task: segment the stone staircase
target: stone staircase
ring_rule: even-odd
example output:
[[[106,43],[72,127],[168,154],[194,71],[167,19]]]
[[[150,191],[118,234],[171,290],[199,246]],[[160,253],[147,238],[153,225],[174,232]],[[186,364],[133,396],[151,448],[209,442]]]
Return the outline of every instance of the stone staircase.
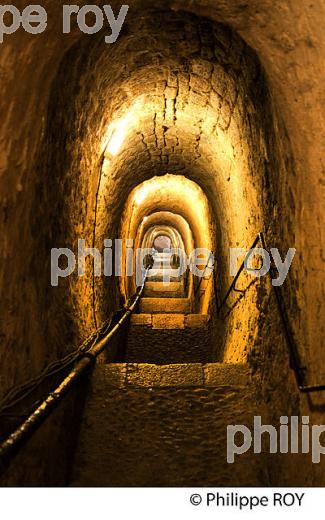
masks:
[[[122,364],[98,364],[91,379],[90,390],[87,396],[71,481],[71,485],[79,486],[258,486],[264,482],[261,459],[253,459],[249,453],[238,457],[234,464],[227,464],[227,424],[248,424],[253,420],[255,403],[254,392],[247,366],[212,363],[213,357],[209,315],[191,314],[191,300],[185,297],[183,280],[171,281],[167,287],[158,280],[146,282],[145,297],[140,301],[139,314],[132,315],[129,325]]]
[[[143,296],[146,298],[151,298],[155,297],[164,298],[185,298],[184,282],[183,279],[180,281],[172,281],[167,284],[161,281],[154,280],[146,282],[144,291]]]
[[[158,266],[160,275],[158,277],[157,270],[153,279],[149,277],[145,284],[144,293],[139,305],[138,312],[131,317],[127,340],[125,361],[130,362],[163,364],[170,363],[205,362],[211,361],[211,355],[209,323],[209,316],[191,314],[192,302],[190,298],[185,296],[184,277],[166,283],[162,282],[163,274],[173,269],[169,269],[170,255],[161,253],[155,256],[155,262]]]
[[[161,297],[157,298],[142,298],[140,302],[139,309],[139,314],[191,314],[191,302],[189,298],[174,298],[170,297],[168,298]]]
[[[205,315],[185,314],[181,313],[175,314],[162,314],[154,313],[152,314],[134,314],[131,319],[127,337],[125,361],[130,362],[162,364],[171,363],[181,363],[208,362],[212,360],[212,349],[211,345],[209,316]]]
[[[236,458],[233,464],[227,463],[227,424],[244,424],[248,426],[256,413],[254,391],[246,365],[204,364],[177,364],[160,366],[150,364],[126,363],[101,365],[96,366],[91,382],[83,418],[70,485],[78,486],[260,486],[267,483],[263,470],[263,456],[255,456],[248,452]]]

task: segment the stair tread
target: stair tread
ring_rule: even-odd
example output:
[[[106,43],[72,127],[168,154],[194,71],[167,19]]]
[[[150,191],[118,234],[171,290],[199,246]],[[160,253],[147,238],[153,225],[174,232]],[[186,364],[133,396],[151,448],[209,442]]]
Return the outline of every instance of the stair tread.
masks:
[[[76,452],[72,477],[70,485],[80,486],[240,486],[262,485],[260,469],[263,460],[248,452],[237,458],[234,464],[228,464],[226,459],[227,447],[227,424],[249,424],[255,413],[254,387],[250,380],[248,366],[211,364],[185,364],[160,366],[144,364],[123,364],[118,365],[98,365],[93,372]]]
[[[100,364],[96,366],[96,372],[105,378],[105,382],[108,388],[111,387],[121,388],[129,386],[140,387],[198,387],[202,386],[215,387],[223,386],[232,387],[246,386],[251,384],[251,373],[247,364],[202,363],[183,363],[159,365],[150,363],[113,363],[109,364]]]
[[[167,284],[162,281],[148,281],[145,285],[143,296],[145,298],[168,298],[172,297],[175,298],[179,297],[184,299],[186,296],[184,289],[184,283],[181,281],[174,281]]]
[[[141,298],[139,306],[139,313],[145,313],[143,314],[154,313],[162,313],[185,314],[183,313],[189,314],[191,309],[191,302],[189,298],[153,298],[149,297],[147,298]]]

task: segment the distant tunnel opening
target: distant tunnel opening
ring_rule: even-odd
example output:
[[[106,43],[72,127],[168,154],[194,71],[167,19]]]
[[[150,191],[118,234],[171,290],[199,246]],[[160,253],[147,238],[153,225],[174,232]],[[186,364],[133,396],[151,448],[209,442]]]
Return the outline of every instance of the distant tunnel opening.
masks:
[[[154,240],[153,244],[153,248],[159,253],[163,253],[164,249],[169,250],[171,249],[172,245],[172,243],[171,238],[165,235],[158,235]]]

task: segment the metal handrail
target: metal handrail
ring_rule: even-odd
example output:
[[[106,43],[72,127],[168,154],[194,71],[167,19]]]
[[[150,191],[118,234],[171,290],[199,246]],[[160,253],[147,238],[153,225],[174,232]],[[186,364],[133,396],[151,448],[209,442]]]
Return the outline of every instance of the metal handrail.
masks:
[[[232,291],[237,289],[235,287],[239,277],[245,266],[247,260],[250,255],[250,253],[248,253],[242,263],[235,276],[233,281],[227,291],[219,306],[218,304],[217,309],[219,315],[222,308],[223,308],[227,301]],[[250,251],[255,248],[260,239],[260,234],[258,234],[251,247],[250,246]]]
[[[280,287],[271,284],[274,290],[275,296],[284,334],[288,348],[290,357],[290,365],[294,372],[297,385],[300,392],[304,393],[308,393],[325,390],[325,384],[317,385],[305,385],[305,375],[306,367],[302,366],[294,334],[291,326],[282,292]],[[244,268],[247,264],[247,260],[251,254],[251,250],[255,248],[259,241],[264,249],[267,250],[266,242],[263,232],[259,232],[244,260],[235,276],[233,281],[217,309],[219,316],[221,310],[226,303],[232,291],[237,290],[235,287],[239,277]],[[271,265],[269,272],[270,279],[273,280],[275,272],[273,266]]]
[[[47,417],[53,412],[81,376],[91,367],[95,364],[97,358],[106,348],[108,344],[126,322],[134,311],[143,293],[145,282],[150,268],[147,267],[142,284],[137,290],[132,299],[134,299],[131,305],[127,306],[123,315],[119,320],[107,334],[82,355],[82,357],[63,380],[33,412],[29,416],[0,446],[0,475],[9,467],[11,462],[25,444],[39,428]]]
[[[212,251],[210,251],[208,259],[201,276],[200,279],[200,281],[198,285],[194,291],[194,297],[196,297],[196,296],[199,291],[203,280],[205,276],[206,271],[209,265],[211,257],[213,260],[214,258],[214,256]]]

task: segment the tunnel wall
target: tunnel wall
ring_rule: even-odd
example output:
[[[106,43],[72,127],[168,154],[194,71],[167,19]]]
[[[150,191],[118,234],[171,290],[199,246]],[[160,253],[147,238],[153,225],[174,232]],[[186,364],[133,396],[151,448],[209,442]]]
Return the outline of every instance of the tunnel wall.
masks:
[[[75,129],[69,124],[69,137],[62,131],[58,146],[58,158],[62,145],[69,154],[69,159],[63,154],[64,164],[57,160],[53,170],[49,170],[43,146],[57,146],[52,142],[42,143],[49,124],[48,115],[55,113],[48,110],[50,94],[59,108],[59,117],[54,124],[69,114],[72,106],[75,113],[87,109],[77,96],[89,87],[79,70],[87,68],[81,48],[86,52],[91,45],[94,51],[88,62],[94,66],[89,78],[94,79],[97,61],[95,40],[83,42],[68,55],[64,54],[80,35],[75,31],[71,37],[62,38],[59,26],[60,15],[58,3],[44,2],[52,21],[45,35],[35,38],[21,32],[7,40],[1,49],[1,67],[4,72],[0,110],[2,117],[0,146],[1,150],[1,236],[3,240],[1,251],[1,338],[1,391],[38,372],[48,360],[55,359],[68,349],[93,327],[93,298],[83,300],[86,294],[93,294],[86,283],[81,290],[64,283],[55,297],[48,287],[49,248],[53,245],[53,228],[55,238],[64,240],[63,247],[74,243],[74,234],[81,221],[86,220],[79,230],[89,239],[93,236],[94,210],[101,154],[93,152],[100,141],[101,129],[90,127],[86,136],[83,119],[75,120]],[[192,2],[191,9],[194,13],[231,25],[256,52],[265,69],[271,90],[270,102],[273,112],[280,113],[285,125],[273,120],[273,129],[268,137],[270,150],[273,144],[278,148],[276,167],[269,170],[264,182],[269,179],[276,188],[277,202],[269,200],[269,207],[274,203],[273,235],[285,249],[295,245],[299,261],[293,268],[288,284],[291,290],[286,292],[297,340],[308,367],[308,376],[314,381],[323,379],[324,365],[321,338],[323,318],[323,288],[319,281],[323,266],[320,247],[322,242],[322,145],[325,128],[321,115],[323,79],[322,53],[324,48],[323,30],[319,20],[325,16],[323,5],[285,1],[278,5],[266,0],[243,5],[239,0],[230,2]],[[255,352],[251,357],[253,368],[263,361],[263,371],[258,375],[264,394],[270,399],[278,377],[278,365],[285,355],[277,332],[272,338],[275,355]],[[317,407],[302,399],[302,408],[317,420],[322,398],[317,398]],[[286,364],[274,402],[283,402],[288,368]],[[96,111],[103,102],[94,91],[87,101]],[[50,212],[56,187],[66,203],[57,202]],[[76,172],[83,178],[94,179],[86,183],[72,181]],[[187,8],[187,2],[170,2],[174,9]],[[54,86],[53,82],[64,55],[66,61]],[[268,330],[270,324],[264,319],[259,331]],[[64,178],[55,176],[63,170],[73,172]],[[74,198],[75,204],[67,216],[64,212]],[[77,149],[71,149],[76,138],[81,139]],[[266,189],[262,191],[267,199],[271,190]],[[88,146],[91,151],[88,155],[83,153]],[[66,81],[62,83],[62,76],[68,73]],[[109,123],[108,115],[101,128]],[[139,153],[136,160],[141,163],[142,157]],[[80,294],[83,305],[78,305]],[[288,152],[289,143],[293,156]]]

